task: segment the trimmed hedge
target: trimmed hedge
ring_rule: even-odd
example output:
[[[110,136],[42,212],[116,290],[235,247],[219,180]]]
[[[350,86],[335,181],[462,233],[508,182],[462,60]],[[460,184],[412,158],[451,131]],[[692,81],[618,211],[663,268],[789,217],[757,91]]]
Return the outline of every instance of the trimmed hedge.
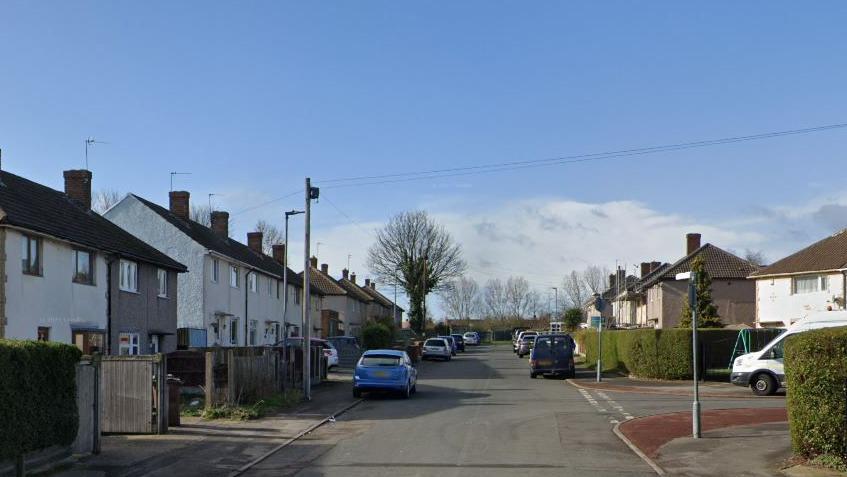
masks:
[[[390,348],[393,343],[393,332],[389,327],[381,323],[373,322],[368,322],[362,330],[363,345],[365,349],[377,349]]]
[[[786,338],[784,358],[787,382],[787,406],[794,452],[806,457],[830,454],[844,456],[847,448],[845,418],[847,410],[847,327],[840,327],[806,332]]]
[[[75,366],[82,354],[75,346],[63,344],[32,341],[0,340],[0,428],[0,460],[12,459],[22,454],[56,445],[70,445],[75,440],[78,428],[78,413],[76,401]]]
[[[692,361],[692,338],[690,329],[674,329],[607,330],[602,332],[603,371],[622,371],[638,377],[671,380],[689,379],[693,376]],[[715,329],[706,329],[698,331],[699,341],[703,349],[707,350],[705,363],[706,367],[727,367],[738,331]],[[597,332],[593,330],[582,330],[574,335],[586,357],[586,364],[595,365],[597,358]]]

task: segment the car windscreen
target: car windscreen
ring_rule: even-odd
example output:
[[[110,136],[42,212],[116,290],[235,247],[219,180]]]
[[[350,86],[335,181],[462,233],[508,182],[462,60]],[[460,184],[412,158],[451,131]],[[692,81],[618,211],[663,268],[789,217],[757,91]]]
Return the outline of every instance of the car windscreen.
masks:
[[[428,339],[424,344],[424,346],[441,347],[446,347],[447,345],[445,341],[441,339]]]
[[[553,352],[557,355],[565,354],[572,352],[569,339],[565,336],[557,336],[555,337],[540,337],[536,339],[534,350],[536,355]]]
[[[396,356],[386,355],[366,355],[362,357],[360,365],[365,366],[387,366],[385,367],[398,366],[400,363],[400,357]]]

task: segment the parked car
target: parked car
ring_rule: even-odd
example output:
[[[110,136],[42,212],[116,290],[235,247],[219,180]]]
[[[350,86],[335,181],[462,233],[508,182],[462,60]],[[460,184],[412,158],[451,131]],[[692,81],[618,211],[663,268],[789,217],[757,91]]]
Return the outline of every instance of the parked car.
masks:
[[[360,397],[363,392],[372,391],[392,391],[399,392],[404,398],[408,398],[416,392],[417,371],[413,366],[408,354],[404,351],[380,349],[366,351],[359,360],[355,369],[353,383],[353,397]]]
[[[466,345],[476,346],[480,344],[480,338],[478,332],[466,332],[463,336]]]
[[[338,351],[332,343],[326,340],[324,347],[324,354],[327,358],[327,369],[331,369],[334,367],[338,366],[339,358]]]
[[[527,355],[532,351],[537,334],[524,334],[521,339],[517,352],[518,357],[522,358]]]
[[[447,341],[450,346],[451,350],[451,354],[452,356],[456,356],[457,352],[457,346],[456,342],[452,336],[438,336],[438,338],[441,338]]]
[[[464,338],[462,334],[451,334],[451,337],[453,337],[455,342],[456,342],[457,347],[457,351],[464,352],[465,352],[465,343],[466,345]]]
[[[530,354],[530,377],[535,378],[539,375],[559,375],[569,378],[575,378],[575,372],[573,339],[568,334],[552,333],[539,335],[535,338],[533,348]]]
[[[326,339],[334,345],[336,349],[340,349],[346,346],[354,347],[359,349],[359,344],[357,338],[353,336],[334,336]]]
[[[536,331],[521,331],[517,336],[513,344],[513,351],[517,354],[521,343],[524,337],[536,336],[539,333]]]
[[[439,338],[429,338],[423,343],[422,360],[435,359],[441,359],[446,361],[450,361],[452,356],[452,351],[450,345],[445,339]]]
[[[847,326],[847,311],[839,310],[814,313],[793,323],[786,331],[767,344],[759,351],[742,355],[734,360],[730,379],[733,384],[741,386],[749,386],[755,395],[764,396],[773,394],[781,387],[785,387],[784,354],[784,344],[786,337],[809,330],[843,326]]]

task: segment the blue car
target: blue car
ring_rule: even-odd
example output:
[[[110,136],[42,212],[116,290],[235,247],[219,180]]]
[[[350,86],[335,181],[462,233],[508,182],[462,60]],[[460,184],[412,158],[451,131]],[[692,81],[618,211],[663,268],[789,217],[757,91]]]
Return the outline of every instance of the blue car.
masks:
[[[399,392],[405,398],[409,398],[416,390],[417,370],[412,366],[412,362],[405,351],[391,350],[371,350],[365,352],[356,365],[353,381],[353,396],[359,398],[363,392],[372,391],[390,391]]]

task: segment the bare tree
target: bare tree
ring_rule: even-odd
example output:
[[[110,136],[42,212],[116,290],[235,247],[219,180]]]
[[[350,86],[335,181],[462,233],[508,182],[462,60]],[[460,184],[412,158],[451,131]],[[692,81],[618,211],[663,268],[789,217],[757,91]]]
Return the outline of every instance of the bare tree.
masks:
[[[536,310],[539,300],[537,292],[532,290],[526,279],[522,277],[509,277],[505,284],[505,294],[508,312],[511,318],[530,318]]]
[[[607,289],[609,285],[608,278],[610,273],[609,268],[593,265],[586,268],[582,275],[583,281],[588,293],[590,294],[601,293]],[[582,302],[576,305],[581,306]]]
[[[396,283],[404,289],[410,301],[410,323],[415,330],[420,332],[424,331],[424,300],[430,292],[443,290],[452,280],[461,276],[467,267],[461,255],[461,247],[455,243],[447,231],[433,220],[423,211],[413,211],[399,214],[393,217],[384,228],[377,232],[376,241],[368,251],[368,268],[382,281],[388,283]]]
[[[487,317],[493,319],[502,320],[508,318],[508,302],[505,284],[499,279],[489,279],[484,288],[482,299],[485,309]]]
[[[272,246],[278,244],[283,243],[284,237],[281,231],[275,225],[271,224],[264,220],[259,220],[255,227],[255,231],[263,233],[263,244],[262,242],[263,253],[270,255],[272,252]]]
[[[479,287],[476,281],[471,278],[462,276],[457,280],[451,282],[449,287],[439,293],[444,309],[450,314],[452,319],[467,320],[471,319],[479,311]]]
[[[101,189],[95,193],[92,205],[92,210],[102,215],[104,213],[110,208],[121,200],[121,193],[113,189]]]
[[[190,212],[190,218],[191,220],[207,227],[211,226],[211,208],[207,205],[191,205]]]
[[[569,274],[564,277],[562,284],[562,289],[564,296],[571,306],[577,307],[581,307],[590,295],[590,291],[585,282],[582,274],[574,270],[572,270]]]
[[[767,258],[761,250],[755,251],[750,249],[746,249],[744,255],[744,259],[758,266],[765,266],[767,262]]]

